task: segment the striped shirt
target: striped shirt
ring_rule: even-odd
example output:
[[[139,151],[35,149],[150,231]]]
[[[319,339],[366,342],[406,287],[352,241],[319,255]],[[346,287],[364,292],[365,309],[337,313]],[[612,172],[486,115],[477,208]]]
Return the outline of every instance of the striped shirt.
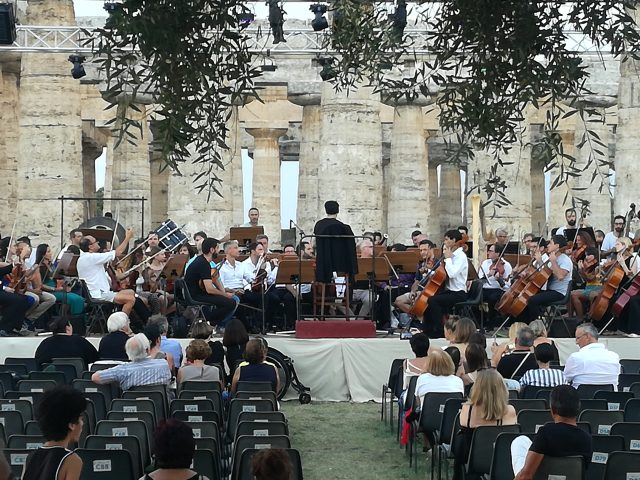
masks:
[[[148,358],[136,362],[124,363],[108,369],[102,370],[99,373],[100,380],[104,383],[119,382],[122,390],[124,391],[134,386],[161,384],[168,384],[171,378],[171,375],[167,361],[163,359],[157,359]]]
[[[523,386],[528,385],[544,387],[552,387],[566,383],[565,380],[563,371],[558,369],[550,368],[540,368],[536,369],[528,370],[518,382]]]

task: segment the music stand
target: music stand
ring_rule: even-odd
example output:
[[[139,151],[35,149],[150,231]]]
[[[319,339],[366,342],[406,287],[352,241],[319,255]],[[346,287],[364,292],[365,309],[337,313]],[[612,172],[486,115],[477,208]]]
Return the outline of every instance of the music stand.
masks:
[[[312,284],[315,280],[315,260],[299,260],[294,258],[280,261],[278,265],[278,270],[275,281],[276,284]]]
[[[239,244],[245,246],[256,241],[257,234],[258,235],[264,234],[264,226],[258,226],[256,227],[234,227],[230,228],[229,236],[230,240],[237,240]]]
[[[511,241],[507,243],[505,250],[505,254],[516,254],[519,252],[519,248],[520,242],[518,241]]]
[[[76,265],[80,255],[75,255],[71,252],[65,252],[62,256],[58,263],[54,272],[52,278],[59,279],[65,277],[77,277],[78,275],[77,269]]]
[[[106,241],[111,242],[113,238],[114,232],[113,230],[105,228],[84,228],[80,230],[84,236],[92,236],[98,241]]]
[[[168,281],[174,281],[178,278],[182,277],[184,273],[185,266],[188,260],[189,260],[189,256],[185,254],[177,254],[171,256],[165,265],[160,276],[164,276]]]
[[[420,260],[420,255],[418,250],[413,251],[393,252],[384,252],[383,256],[387,257],[390,263],[398,274],[407,273],[415,273],[417,270],[417,264]]]
[[[506,254],[502,257],[512,265],[513,269],[514,268],[521,265],[527,265],[531,260],[531,255],[524,255],[510,254]]]
[[[389,267],[384,258],[376,257],[375,263],[372,258],[367,258],[357,257],[358,267],[358,272],[354,277],[355,281],[384,280],[388,280],[389,274]]]
[[[565,229],[563,233],[564,237],[569,241],[574,242],[578,232],[584,232],[590,235],[595,242],[595,233],[593,227],[580,227],[579,229],[573,228],[569,229]]]

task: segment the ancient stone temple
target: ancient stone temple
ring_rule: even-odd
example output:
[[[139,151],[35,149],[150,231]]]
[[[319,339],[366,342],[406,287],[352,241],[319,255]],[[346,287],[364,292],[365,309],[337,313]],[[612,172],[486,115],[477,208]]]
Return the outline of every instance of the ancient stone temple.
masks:
[[[243,192],[251,190],[251,205],[260,208],[260,222],[276,247],[281,244],[281,231],[292,219],[307,233],[323,214],[323,203],[331,198],[341,203],[340,219],[352,225],[354,232],[377,231],[389,234],[389,243],[409,243],[412,230],[420,230],[439,242],[443,230],[471,222],[471,210],[465,194],[485,181],[492,159],[487,152],[478,151],[468,165],[448,162],[433,97],[422,97],[413,102],[390,101],[364,85],[347,95],[320,78],[316,47],[309,47],[300,32],[310,32],[308,21],[287,20],[288,47],[269,45],[277,71],[265,73],[259,85],[261,100],[235,105],[229,119],[229,151],[225,153],[225,168],[217,173],[223,181],[222,197],[196,193],[194,183],[200,167],[186,165],[179,174],[162,168],[158,153],[149,147],[154,134],[153,105],[141,101],[138,112],[124,112],[142,121],[142,135],[135,144],[117,143],[110,130],[111,111],[106,111],[99,74],[87,64],[87,76],[78,81],[71,78],[68,56],[74,45],[29,46],[29,29],[84,26],[92,28],[105,19],[75,17],[72,0],[29,0],[19,13],[20,35],[14,46],[0,46],[0,178],[1,198],[0,233],[7,236],[17,218],[16,231],[34,237],[35,242],[59,243],[69,230],[97,214],[95,160],[106,152],[103,211],[110,211],[125,225],[149,231],[170,217],[190,237],[199,229],[219,238],[228,233],[228,228],[248,221]],[[575,116],[563,120],[560,133],[565,151],[574,155],[579,166],[588,164],[590,155],[581,139],[587,129],[595,131],[610,148],[605,154],[613,160],[614,170],[599,172],[604,189],[582,177],[572,185],[585,190],[581,196],[592,204],[587,222],[608,232],[612,214],[625,214],[637,195],[633,179],[640,111],[635,63],[606,59],[606,69],[598,62],[591,62],[593,96],[583,100],[598,112],[582,121]],[[515,240],[525,232],[548,235],[551,229],[564,224],[564,190],[544,187],[548,179],[535,148],[544,124],[545,111],[530,108],[517,145],[513,145],[501,174],[508,187],[509,205],[495,211],[488,209],[484,219],[486,229],[506,228]],[[280,177],[284,162],[298,162],[298,192]],[[282,217],[283,203],[297,202],[297,218]],[[252,179],[243,176],[243,158],[253,163]],[[83,199],[60,202],[61,196]]]

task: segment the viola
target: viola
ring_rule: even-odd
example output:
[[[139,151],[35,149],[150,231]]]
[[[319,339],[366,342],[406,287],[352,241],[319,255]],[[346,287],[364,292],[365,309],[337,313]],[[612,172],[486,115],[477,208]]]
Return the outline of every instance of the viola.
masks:
[[[592,321],[600,321],[605,315],[609,307],[611,301],[618,289],[625,276],[625,273],[622,267],[616,262],[608,271],[603,281],[603,287],[590,306],[589,316]]]

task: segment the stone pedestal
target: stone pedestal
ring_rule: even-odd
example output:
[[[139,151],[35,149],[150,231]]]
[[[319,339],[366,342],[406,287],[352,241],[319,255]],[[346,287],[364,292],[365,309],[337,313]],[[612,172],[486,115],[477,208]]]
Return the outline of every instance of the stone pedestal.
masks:
[[[151,141],[151,137],[146,116],[146,106],[142,104],[136,104],[140,112],[130,109],[126,112],[127,118],[133,119],[141,123],[142,131],[132,127],[129,131],[137,136],[133,145],[127,141],[127,137],[123,138],[119,145],[114,145],[113,151],[112,178],[112,198],[145,198],[144,207],[144,224],[142,227],[142,202],[129,200],[111,202],[112,215],[114,219],[119,218],[119,223],[126,227],[133,227],[139,236],[145,236],[151,228],[150,216],[151,184],[151,177],[149,157],[149,145]],[[141,227],[145,231],[139,231]]]
[[[378,96],[373,93],[371,88],[361,87],[348,95],[344,92],[336,92],[330,83],[323,83],[321,112],[322,120],[318,190],[321,204],[328,200],[336,200],[340,205],[340,219],[352,226],[353,231],[357,235],[367,230],[386,231],[382,202],[382,150],[381,139],[380,102]]]
[[[15,73],[8,72],[0,62],[0,121],[2,125],[2,133],[0,137],[0,189],[3,193],[0,197],[0,211],[4,212],[0,221],[0,233],[4,236],[10,235],[16,215],[17,171],[18,127],[17,110],[19,106],[19,98],[17,85],[18,77]]]
[[[70,229],[78,226],[83,220],[83,202],[65,202],[64,223],[60,232],[60,203],[57,199],[59,195],[80,197],[83,192],[82,167],[82,128],[80,110],[80,82],[70,76],[71,64],[67,61],[68,54],[34,53],[23,53],[21,61],[18,166],[18,219],[17,232],[22,235],[29,235],[35,245],[46,242],[56,245],[67,236]],[[33,25],[76,25],[72,0],[30,0],[23,23]]]
[[[296,222],[306,232],[312,232],[315,222],[324,216],[323,203],[320,202],[318,187],[319,180],[318,175],[320,152],[321,120],[320,93],[295,93],[289,90],[289,100],[294,104],[303,106],[303,111],[299,157],[298,193]]]
[[[287,132],[287,127],[275,128],[270,127],[266,123],[261,125],[253,124],[246,124],[246,130],[254,139],[252,205],[260,209],[260,222],[264,227],[265,234],[270,238],[270,245],[280,245],[281,220],[280,199],[280,157],[278,139]]]
[[[425,230],[431,211],[429,200],[429,167],[427,147],[425,141],[422,107],[428,104],[427,99],[421,98],[410,104],[400,101],[395,102],[394,117],[392,132],[390,161],[385,181],[388,186],[387,219],[387,231],[392,242],[411,244],[411,232],[416,229]]]

